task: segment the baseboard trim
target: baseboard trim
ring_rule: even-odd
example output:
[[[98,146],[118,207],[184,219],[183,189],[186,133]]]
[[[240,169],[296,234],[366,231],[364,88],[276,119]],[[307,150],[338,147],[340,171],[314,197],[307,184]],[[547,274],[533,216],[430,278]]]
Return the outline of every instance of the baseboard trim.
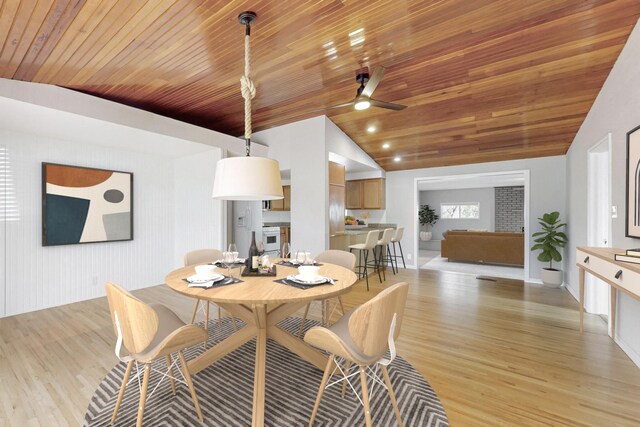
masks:
[[[618,345],[633,362],[636,366],[640,368],[640,353],[637,352],[628,344],[617,334],[614,340]]]

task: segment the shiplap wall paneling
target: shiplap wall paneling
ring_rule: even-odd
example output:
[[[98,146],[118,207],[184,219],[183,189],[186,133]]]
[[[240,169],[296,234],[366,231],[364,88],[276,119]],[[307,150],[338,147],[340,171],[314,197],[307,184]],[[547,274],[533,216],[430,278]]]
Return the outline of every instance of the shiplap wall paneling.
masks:
[[[172,268],[173,228],[173,160],[159,155],[64,141],[17,132],[0,131],[0,142],[6,145],[11,154],[14,187],[20,215],[19,220],[6,222],[6,285],[7,291],[6,316],[102,296],[104,281],[114,281],[131,290],[163,283],[165,273]],[[41,234],[41,165],[43,161],[134,172],[134,241],[114,242],[48,247],[42,247]]]
[[[7,196],[7,183],[8,179],[7,174],[7,169],[8,163],[6,146],[0,144],[0,317],[5,316],[5,303],[6,299],[5,294],[6,290],[5,289],[6,269],[5,262],[6,240],[7,204],[6,202]]]

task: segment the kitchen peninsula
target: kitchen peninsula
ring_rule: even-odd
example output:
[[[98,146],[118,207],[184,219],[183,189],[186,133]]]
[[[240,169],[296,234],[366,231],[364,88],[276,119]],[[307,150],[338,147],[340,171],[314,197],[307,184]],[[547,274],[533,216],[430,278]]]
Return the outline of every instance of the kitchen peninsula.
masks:
[[[363,227],[355,228],[348,228],[343,231],[334,233],[330,235],[330,249],[349,250],[348,247],[353,244],[364,243],[367,235],[370,231],[375,230],[379,231],[381,236],[384,229],[389,228],[397,229],[397,224],[381,223],[372,223]]]

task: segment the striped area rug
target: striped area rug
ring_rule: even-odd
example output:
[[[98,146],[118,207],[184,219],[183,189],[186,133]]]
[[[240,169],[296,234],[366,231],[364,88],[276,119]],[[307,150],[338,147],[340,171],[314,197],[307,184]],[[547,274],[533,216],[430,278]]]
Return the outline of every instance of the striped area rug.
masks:
[[[216,363],[194,376],[194,383],[205,420],[204,426],[251,426],[255,353],[255,340],[252,340]],[[322,372],[272,340],[267,340],[267,361],[265,426],[303,426],[308,424],[322,376]],[[388,369],[405,426],[449,426],[446,415],[438,397],[424,378],[404,359],[397,357]],[[173,395],[166,377],[146,404],[144,422],[145,426],[201,426],[194,409],[187,387],[177,382],[177,395]],[[342,400],[340,383],[325,391],[314,425],[321,426],[357,426],[365,424],[362,406],[352,391],[348,389],[346,397]],[[85,427],[110,426],[110,420],[126,365],[120,362],[107,375],[100,384],[90,402],[85,418]],[[377,427],[397,425],[387,392],[379,384],[373,387],[370,381],[372,419]],[[118,414],[117,426],[135,426],[139,396],[138,383],[134,380],[128,387]],[[220,321],[212,320],[209,327],[210,343],[219,342],[233,332],[229,317]],[[296,333],[301,321],[297,318],[288,318],[279,323],[285,329]],[[202,344],[185,352],[187,359],[192,359],[204,350]],[[149,393],[155,387],[161,375],[154,372],[150,378]],[[164,359],[155,368],[165,371]],[[314,327],[314,322],[308,320],[306,328]],[[360,393],[359,380],[355,390]]]

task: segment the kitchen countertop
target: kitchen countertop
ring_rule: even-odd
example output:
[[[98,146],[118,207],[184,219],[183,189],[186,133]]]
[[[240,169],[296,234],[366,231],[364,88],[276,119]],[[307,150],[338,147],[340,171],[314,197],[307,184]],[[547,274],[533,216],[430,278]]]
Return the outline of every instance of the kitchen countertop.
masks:
[[[263,227],[290,227],[290,222],[263,222]]]
[[[356,235],[367,234],[368,232],[376,230],[380,232],[387,228],[396,228],[396,224],[371,224],[369,226],[358,229],[348,229],[343,232],[331,234],[330,237],[333,237],[345,235]],[[380,225],[384,225],[381,228]]]

